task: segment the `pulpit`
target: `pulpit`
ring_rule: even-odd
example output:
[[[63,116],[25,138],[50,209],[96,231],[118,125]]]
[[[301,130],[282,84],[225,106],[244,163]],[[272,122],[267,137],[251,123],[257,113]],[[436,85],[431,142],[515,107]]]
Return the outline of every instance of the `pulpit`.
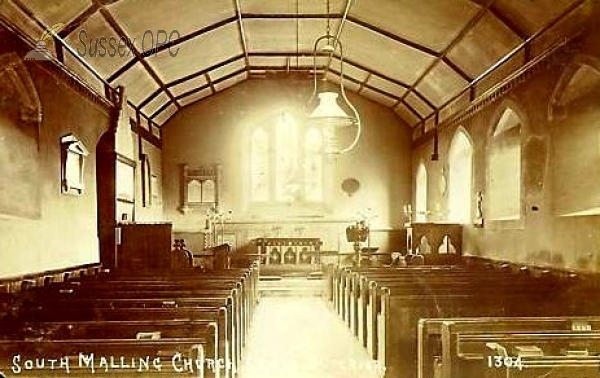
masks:
[[[156,273],[170,270],[171,266],[171,245],[172,223],[140,223],[128,222],[126,223],[119,223],[117,227],[117,245],[116,268],[120,270],[125,270],[137,273]]]

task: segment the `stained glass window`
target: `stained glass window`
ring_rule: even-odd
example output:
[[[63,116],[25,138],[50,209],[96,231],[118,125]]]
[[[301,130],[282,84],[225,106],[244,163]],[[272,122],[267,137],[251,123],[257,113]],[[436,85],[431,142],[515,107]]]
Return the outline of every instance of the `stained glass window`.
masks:
[[[323,180],[324,176],[323,167],[323,135],[317,128],[310,128],[306,134],[304,149],[304,174],[305,196],[307,201],[318,202],[323,200]]]
[[[323,136],[321,130],[314,128],[307,129],[296,121],[291,114],[284,112],[277,115],[271,125],[258,127],[253,132],[251,137],[250,160],[251,201],[256,202],[290,203],[301,202],[322,202],[324,197],[324,169]]]
[[[261,127],[254,129],[251,141],[251,197],[253,201],[260,202],[269,201],[269,134]]]

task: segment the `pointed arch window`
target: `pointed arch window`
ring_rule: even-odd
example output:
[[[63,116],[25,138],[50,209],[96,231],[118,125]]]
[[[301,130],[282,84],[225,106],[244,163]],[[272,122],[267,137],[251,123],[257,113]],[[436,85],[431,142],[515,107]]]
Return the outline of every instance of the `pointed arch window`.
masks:
[[[323,181],[324,177],[323,164],[323,135],[321,131],[315,128],[310,128],[306,134],[304,149],[304,179],[305,197],[307,201],[314,202],[319,202],[323,200]]]
[[[300,179],[301,175],[299,164],[299,133],[298,126],[294,119],[287,113],[282,113],[277,122],[275,129],[276,146],[275,147],[275,185],[276,201],[281,202],[292,202],[296,200],[300,193],[301,183]]]
[[[449,176],[448,199],[449,221],[464,224],[470,223],[471,219],[472,189],[473,157],[473,147],[470,139],[465,129],[459,128],[452,141],[449,153]]]
[[[493,131],[488,150],[488,217],[492,220],[514,220],[520,218],[521,200],[521,119],[512,109],[507,108],[502,114]]]
[[[415,204],[416,215],[415,218],[416,222],[427,222],[427,192],[428,188],[427,175],[427,171],[425,165],[422,163],[420,163],[417,170],[415,184],[416,184],[415,191],[416,195],[415,196],[416,199]]]
[[[252,133],[250,151],[250,161],[251,201],[255,203],[322,203],[324,199],[325,168],[324,164],[325,156],[323,152],[324,145],[322,132],[315,128],[307,128],[297,122],[291,114],[284,112],[273,118],[274,122],[270,125],[255,128]]]
[[[251,197],[254,202],[264,202],[269,200],[270,183],[269,160],[269,148],[270,142],[268,134],[263,127],[259,127],[254,130],[251,139],[251,155],[250,159],[251,171]]]

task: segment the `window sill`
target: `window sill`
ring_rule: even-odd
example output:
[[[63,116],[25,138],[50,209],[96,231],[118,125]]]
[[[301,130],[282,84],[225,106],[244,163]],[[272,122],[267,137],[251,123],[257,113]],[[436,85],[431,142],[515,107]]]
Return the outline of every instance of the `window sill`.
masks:
[[[516,215],[514,216],[509,216],[503,217],[491,218],[488,220],[493,221],[501,222],[506,221],[518,221],[520,218],[520,216]]]
[[[249,205],[247,214],[249,219],[256,220],[279,218],[283,218],[288,219],[292,218],[303,219],[308,219],[313,218],[318,219],[326,217],[330,212],[324,203],[318,203],[300,202],[288,204],[288,203],[265,202],[263,203],[253,203]]]
[[[576,217],[589,216],[593,216],[600,215],[600,207],[594,207],[596,208],[591,208],[589,209],[566,213],[558,215],[560,217]]]
[[[524,229],[524,219],[521,217],[516,217],[506,217],[490,219],[485,219],[485,224],[484,228],[502,230],[515,230]]]

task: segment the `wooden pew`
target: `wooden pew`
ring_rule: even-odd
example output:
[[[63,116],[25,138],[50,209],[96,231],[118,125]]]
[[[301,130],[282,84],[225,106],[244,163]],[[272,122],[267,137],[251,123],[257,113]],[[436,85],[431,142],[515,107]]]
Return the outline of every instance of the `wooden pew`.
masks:
[[[555,294],[558,287],[556,282],[547,279],[537,280],[507,275],[505,271],[499,271],[495,277],[488,271],[460,271],[456,274],[448,269],[431,270],[428,266],[423,273],[417,268],[401,268],[388,273],[380,272],[362,272],[367,278],[357,282],[368,283],[368,296],[364,290],[356,290],[356,275],[346,275],[341,307],[347,322],[367,346],[372,356],[388,367],[388,377],[404,376],[409,377],[416,371],[416,337],[417,323],[420,317],[459,316],[525,316],[550,314],[563,315],[577,314],[577,310],[570,305],[578,299],[551,295],[544,297],[542,293]],[[560,305],[567,299],[569,304],[566,308]],[[382,282],[382,287],[378,286],[378,282]]]
[[[213,273],[173,273],[169,275],[157,277],[141,276],[118,276],[107,279],[98,279],[87,282],[80,283],[82,288],[72,288],[78,291],[99,290],[104,291],[108,290],[117,293],[121,290],[136,291],[141,292],[150,287],[154,290],[170,290],[170,288],[193,289],[208,289],[213,290],[236,287],[236,295],[237,308],[241,311],[238,315],[244,327],[242,329],[247,330],[249,322],[253,315],[254,308],[258,300],[257,292],[258,272],[256,268],[234,270],[220,271]],[[68,289],[68,284],[59,285],[64,290]],[[244,274],[241,279],[239,274]]]
[[[175,306],[168,302],[166,307],[162,306],[160,300],[151,300],[150,304],[140,303],[131,299],[118,299],[107,301],[88,299],[74,299],[43,306],[22,315],[23,320],[29,322],[79,322],[92,319],[99,321],[133,321],[156,320],[169,320],[173,321],[184,320],[198,321],[200,320],[217,322],[222,332],[220,340],[225,349],[224,353],[227,360],[237,366],[241,359],[242,345],[236,334],[236,326],[231,320],[231,312],[223,305],[222,300],[213,299],[208,302],[201,299],[195,302],[181,303]]]
[[[44,296],[54,300],[62,296],[70,296],[70,298],[129,298],[133,299],[154,298],[178,298],[207,297],[211,296],[224,297],[232,296],[233,300],[233,318],[237,322],[241,340],[244,344],[252,312],[253,300],[249,290],[244,291],[243,286],[235,279],[223,280],[219,279],[207,280],[190,279],[185,281],[141,281],[137,280],[94,282],[70,283],[52,286],[50,290],[46,288]]]
[[[223,377],[231,377],[230,370],[226,370],[225,361],[228,361],[226,355],[224,325],[212,320],[200,320],[180,319],[178,320],[156,320],[82,321],[46,322],[23,323],[21,331],[24,339],[43,341],[48,340],[97,340],[108,339],[112,340],[151,339],[205,339],[207,343],[203,344],[205,357],[210,360],[223,362],[223,369],[220,369],[221,364],[204,373],[208,376]]]
[[[497,377],[581,377],[593,377],[599,375],[600,351],[600,331],[583,332],[563,331],[528,333],[504,333],[464,334],[443,331],[443,335],[449,335],[442,340],[443,348],[449,351],[439,367],[438,374],[442,378]]]
[[[561,331],[584,332],[600,329],[600,317],[513,317],[509,318],[495,317],[482,317],[480,318],[444,318],[420,319],[418,329],[418,378],[431,378],[435,376],[434,369],[441,367],[442,361],[446,362],[456,357],[451,356],[451,350],[443,348],[442,338],[446,340],[444,345],[448,346],[448,340],[452,340],[449,333],[461,334],[494,333],[521,332],[554,332]]]
[[[175,376],[187,371],[197,377],[205,377],[209,370],[204,348],[210,341],[203,338],[177,338],[173,339],[142,340],[132,339],[40,340],[3,340],[0,344],[0,371],[8,372],[27,378],[52,376],[63,377],[67,376],[80,377],[88,377],[96,373],[112,376],[134,377],[154,375]],[[184,366],[184,361],[192,363]]]
[[[420,318],[430,317],[465,316],[539,316],[552,313],[544,310],[546,303],[544,298],[531,293],[507,293],[503,296],[462,294],[419,296],[394,295],[390,288],[384,288],[381,292],[380,312],[373,315],[375,329],[373,333],[376,355],[380,362],[389,368],[391,377],[401,376],[405,377],[412,376],[415,370],[417,335],[417,323]],[[523,309],[518,309],[514,304],[523,304]],[[412,373],[406,375],[407,370]],[[509,307],[503,306],[507,303]]]
[[[242,298],[240,294],[240,277],[236,278],[237,274],[205,275],[201,277],[178,274],[176,279],[171,275],[155,282],[147,277],[130,277],[126,280],[117,281],[106,276],[99,279],[56,285],[37,294],[43,304],[41,311],[37,311],[38,320],[40,313],[59,321],[65,314],[65,305],[81,305],[87,301],[84,307],[87,311],[71,309],[67,316],[82,319],[103,319],[107,317],[127,320],[134,316],[138,319],[145,319],[139,310],[136,314],[134,309],[125,310],[120,307],[135,307],[153,310],[151,312],[143,311],[147,315],[157,316],[159,310],[161,316],[168,316],[172,319],[180,319],[184,316],[191,316],[189,309],[180,308],[184,306],[193,306],[193,316],[202,315],[196,306],[215,306],[211,309],[230,311],[231,325],[228,325],[230,338],[227,343],[231,345],[230,360],[235,360],[236,365],[239,363],[242,349],[241,344],[249,314],[240,310],[242,308],[247,311],[254,302],[252,290],[245,291],[248,295]],[[52,310],[54,302],[59,305],[58,310]],[[114,309],[107,308],[102,306],[116,307],[120,309],[119,313]],[[231,290],[221,289],[224,287],[235,287]],[[172,312],[165,315],[165,310]],[[173,307],[169,311],[165,307]]]
[[[256,293],[258,277],[257,270],[252,267],[248,269],[233,269],[210,273],[200,273],[194,270],[171,272],[158,276],[106,273],[91,277],[82,276],[67,282],[27,291],[21,303],[26,310],[21,312],[30,323],[22,324],[29,333],[43,333],[52,324],[62,330],[55,335],[71,330],[70,337],[83,337],[92,339],[101,334],[104,326],[109,336],[122,335],[128,328],[127,335],[133,335],[135,330],[153,325],[165,328],[166,336],[178,337],[185,335],[172,332],[176,330],[181,332],[192,324],[214,324],[217,330],[212,337],[206,337],[214,343],[212,361],[218,356],[225,362],[232,361],[233,367],[225,371],[223,376],[233,376],[241,358],[242,350],[254,306],[258,300]],[[5,340],[9,345],[20,340]],[[60,342],[68,344],[69,340],[61,338]],[[205,352],[210,349],[208,344],[203,347]]]
[[[91,295],[84,295],[79,291],[57,292],[38,301],[35,310],[28,315],[39,321],[42,317],[48,320],[79,320],[94,319],[99,320],[132,319],[153,319],[146,316],[165,316],[169,315],[171,319],[194,316],[196,318],[203,315],[201,308],[214,311],[226,311],[227,327],[229,338],[231,361],[234,361],[235,367],[241,362],[243,343],[244,326],[241,322],[239,303],[235,301],[235,296],[228,291],[191,291],[161,290],[155,291],[137,291],[132,289],[131,291],[105,291],[95,292]]]

